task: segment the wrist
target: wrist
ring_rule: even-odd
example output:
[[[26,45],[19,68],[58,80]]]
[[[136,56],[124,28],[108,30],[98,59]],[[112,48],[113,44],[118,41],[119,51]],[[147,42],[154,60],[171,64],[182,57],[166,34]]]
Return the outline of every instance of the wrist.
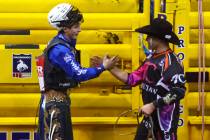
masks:
[[[112,67],[111,67],[108,69],[107,70],[111,72],[112,71],[118,67],[114,66]]]
[[[158,108],[158,101],[156,100],[152,102],[153,106],[156,108]]]
[[[165,105],[163,98],[160,98],[152,102],[155,107],[157,108],[161,107]]]
[[[104,66],[102,63],[104,70],[107,70],[109,71],[113,68],[105,66]]]
[[[106,69],[102,63],[100,66],[103,71],[107,70]]]

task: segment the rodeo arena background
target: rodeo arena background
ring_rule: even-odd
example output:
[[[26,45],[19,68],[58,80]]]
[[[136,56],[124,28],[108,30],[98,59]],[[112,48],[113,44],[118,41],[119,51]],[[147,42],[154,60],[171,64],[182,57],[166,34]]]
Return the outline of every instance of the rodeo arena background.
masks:
[[[209,78],[210,66],[210,0],[0,0],[0,134],[0,140],[210,140],[210,82]]]

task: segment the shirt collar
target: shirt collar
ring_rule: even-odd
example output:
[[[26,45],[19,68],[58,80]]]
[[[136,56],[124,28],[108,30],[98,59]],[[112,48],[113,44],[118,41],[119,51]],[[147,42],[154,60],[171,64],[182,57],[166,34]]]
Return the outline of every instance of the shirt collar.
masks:
[[[69,39],[62,33],[58,33],[57,37],[65,41],[71,45],[73,47],[75,47],[76,43],[76,39]]]

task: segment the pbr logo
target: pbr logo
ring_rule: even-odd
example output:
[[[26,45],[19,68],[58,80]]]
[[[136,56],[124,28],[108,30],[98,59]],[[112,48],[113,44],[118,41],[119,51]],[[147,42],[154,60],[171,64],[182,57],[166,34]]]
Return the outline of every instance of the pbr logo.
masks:
[[[13,77],[22,78],[26,78],[31,77],[32,73],[31,75],[31,58],[32,58],[31,54],[13,54]]]

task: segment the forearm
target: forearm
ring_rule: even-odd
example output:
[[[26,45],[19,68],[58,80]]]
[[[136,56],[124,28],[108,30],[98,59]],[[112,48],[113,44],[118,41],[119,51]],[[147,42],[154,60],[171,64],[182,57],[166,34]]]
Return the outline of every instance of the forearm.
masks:
[[[101,66],[97,67],[86,68],[82,68],[77,70],[74,70],[74,76],[77,81],[81,82],[89,80],[97,77],[105,70],[102,64]]]
[[[128,78],[128,73],[127,72],[120,69],[116,67],[114,67],[114,68],[110,70],[110,73],[114,76],[119,80],[125,83],[127,82]]]

